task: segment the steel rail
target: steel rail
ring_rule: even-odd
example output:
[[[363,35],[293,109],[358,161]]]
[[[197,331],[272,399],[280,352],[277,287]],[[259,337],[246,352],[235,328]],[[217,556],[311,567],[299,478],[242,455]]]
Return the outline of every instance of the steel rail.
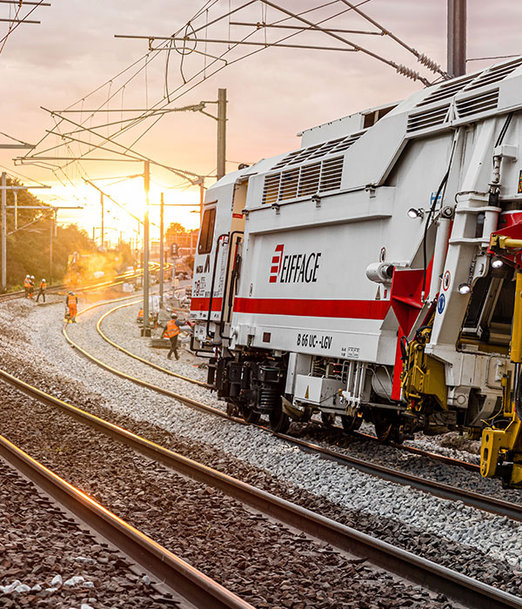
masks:
[[[480,466],[476,464],[444,455],[431,452],[417,447],[391,442],[390,446],[396,447],[403,451],[418,455],[423,456],[448,464],[470,470],[476,472],[480,472]],[[351,434],[362,439],[374,441],[382,445],[382,442],[376,436],[358,431],[352,431]]]
[[[0,377],[24,393],[48,404],[56,405],[66,412],[113,438],[130,446],[141,453],[174,469],[180,473],[215,488],[263,513],[316,538],[322,539],[340,550],[363,556],[378,566],[445,595],[470,607],[478,609],[522,609],[522,599],[483,583],[381,540],[361,532],[271,494],[183,456],[46,393],[0,369]]]
[[[109,344],[126,355],[168,375],[193,384],[210,389],[211,387],[209,384],[174,372],[131,352],[110,339],[101,329],[101,325],[104,319],[117,310],[131,306],[136,303],[128,303],[117,306],[100,317],[96,325],[96,329],[99,335]]]
[[[177,556],[134,527],[126,522],[27,454],[0,434],[0,454],[16,468],[68,510],[118,548],[144,569],[169,587],[176,596],[180,595],[195,606],[204,609],[254,609],[251,605],[234,594]]]
[[[396,469],[369,462],[344,454],[339,453],[312,443],[284,434],[277,433],[262,425],[255,425],[262,430],[310,452],[318,453],[325,458],[347,466],[352,467],[371,475],[420,490],[447,500],[461,501],[465,504],[488,512],[522,521],[522,505],[509,502],[482,494],[402,472]],[[110,366],[82,348],[69,337],[64,326],[63,333],[67,341],[86,357],[101,367],[117,375],[138,385],[170,397],[200,411],[212,414],[245,425],[249,425],[243,419],[232,417],[223,411],[193,399],[140,379]],[[95,304],[90,309],[100,306]],[[3,373],[0,369],[0,378]]]

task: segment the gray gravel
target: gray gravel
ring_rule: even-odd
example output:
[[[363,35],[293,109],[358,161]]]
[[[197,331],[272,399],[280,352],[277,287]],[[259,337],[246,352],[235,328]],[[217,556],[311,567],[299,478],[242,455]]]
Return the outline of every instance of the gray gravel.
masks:
[[[0,520],[2,527],[0,538],[0,606],[5,609],[34,606],[61,609],[115,608],[156,609],[173,606],[169,600],[163,603],[160,599],[161,595],[152,587],[149,576],[131,571],[129,563],[118,551],[97,540],[78,525],[74,519],[67,515],[10,466],[0,457]]]
[[[102,405],[117,413],[131,417],[138,422],[149,422],[173,433],[188,444],[195,442],[211,447],[271,475],[291,488],[317,495],[323,501],[356,518],[363,529],[421,553],[426,553],[469,574],[477,574],[487,582],[497,582],[498,565],[490,572],[491,561],[496,561],[511,573],[511,584],[501,583],[512,591],[519,591],[520,524],[429,496],[409,488],[388,483],[301,452],[254,428],[241,426],[190,410],[164,397],[119,379],[74,354],[60,335],[60,315],[51,308],[35,310],[18,303],[0,307],[0,325],[5,327],[4,364],[31,378],[36,375],[50,388],[67,396],[80,396],[85,407]],[[127,358],[99,339],[92,324],[80,317],[81,323],[71,329],[83,342],[110,363],[122,368],[126,358],[135,374],[141,375],[143,365]],[[25,346],[32,364],[24,367],[14,355],[28,338],[24,328],[31,325],[30,346]],[[19,317],[29,317],[30,321],[13,327],[13,314],[17,311]],[[197,392],[202,389],[185,383],[187,393],[201,400]],[[126,334],[137,332],[133,320],[129,320]],[[158,375],[156,382],[166,382],[163,374],[149,369],[148,373]],[[56,366],[66,374],[57,375]],[[91,316],[96,319],[103,307]]]

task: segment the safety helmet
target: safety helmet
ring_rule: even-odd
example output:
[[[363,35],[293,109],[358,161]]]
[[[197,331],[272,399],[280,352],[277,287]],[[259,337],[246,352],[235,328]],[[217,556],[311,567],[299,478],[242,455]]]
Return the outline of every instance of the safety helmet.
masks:
[[[44,278],[43,277],[41,281],[43,282],[46,282],[46,279]]]
[[[35,278],[32,274],[30,278],[33,279]]]
[[[171,318],[174,319],[176,319],[178,317],[176,313],[174,312],[171,313]]]
[[[73,291],[69,291],[68,294],[70,295],[74,295],[74,292]]]

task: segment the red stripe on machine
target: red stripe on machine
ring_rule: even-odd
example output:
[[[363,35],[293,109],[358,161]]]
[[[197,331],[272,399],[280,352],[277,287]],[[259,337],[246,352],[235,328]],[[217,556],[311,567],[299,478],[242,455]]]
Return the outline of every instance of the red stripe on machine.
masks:
[[[208,312],[210,302],[210,298],[196,297],[191,298],[191,311],[204,311]],[[222,297],[217,297],[212,299],[212,311],[222,311]]]
[[[243,313],[268,314],[279,315],[363,319],[375,319],[380,320],[384,319],[389,310],[391,305],[389,301],[360,300],[320,300],[298,299],[276,299],[236,298],[234,304],[234,312]]]

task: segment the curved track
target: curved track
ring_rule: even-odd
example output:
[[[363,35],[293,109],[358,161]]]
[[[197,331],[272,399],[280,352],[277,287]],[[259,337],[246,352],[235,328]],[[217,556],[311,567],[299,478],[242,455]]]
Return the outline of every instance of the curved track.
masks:
[[[465,504],[499,515],[522,521],[522,505],[505,501],[428,479],[404,473],[396,469],[390,468],[333,451],[313,443],[284,434],[278,434],[263,426],[257,425],[263,431],[271,434],[308,452],[319,453],[322,457],[396,483],[407,485],[442,498],[455,501],[461,501]],[[101,367],[120,377],[146,388],[170,397],[194,409],[215,415],[243,425],[250,425],[242,419],[230,416],[223,411],[178,393],[143,380],[110,366],[89,352],[72,340],[64,326],[63,333],[68,343],[83,355]],[[95,304],[82,312],[96,308],[100,304]],[[444,461],[454,463],[447,457],[441,457]],[[431,457],[431,453],[416,451],[427,456]]]
[[[133,305],[141,301],[136,301],[129,303],[120,305],[110,310],[100,317],[96,325],[97,332],[106,342],[128,356],[168,375],[205,388],[211,388],[207,383],[181,375],[152,362],[133,353],[123,347],[112,340],[102,331],[101,326],[103,320],[111,314],[120,309],[128,307]]]
[[[0,378],[35,399],[58,408],[77,419],[146,455],[192,478],[214,487],[264,513],[319,539],[326,541],[335,547],[364,557],[379,566],[446,595],[470,607],[495,609],[522,608],[522,600],[516,597],[411,553],[303,508],[185,457],[39,390],[4,371],[0,370]],[[124,534],[125,539],[117,544],[128,552],[146,552],[147,569],[152,570],[148,561],[166,577],[179,579],[181,570],[185,579],[188,570],[189,586],[194,586],[194,579],[201,581],[201,577],[184,563],[180,566],[178,559],[81,493],[62,481],[59,491],[69,501],[72,495],[82,511],[88,508],[95,511],[94,519],[103,530],[109,526],[111,534],[116,535],[119,541]],[[246,609],[250,606],[206,578],[203,584],[206,593],[211,592],[211,602],[207,601],[197,605],[201,607],[230,607]],[[55,483],[56,476],[38,464],[30,463],[30,459],[0,437],[1,450],[11,453],[27,467],[34,469],[45,484]]]

